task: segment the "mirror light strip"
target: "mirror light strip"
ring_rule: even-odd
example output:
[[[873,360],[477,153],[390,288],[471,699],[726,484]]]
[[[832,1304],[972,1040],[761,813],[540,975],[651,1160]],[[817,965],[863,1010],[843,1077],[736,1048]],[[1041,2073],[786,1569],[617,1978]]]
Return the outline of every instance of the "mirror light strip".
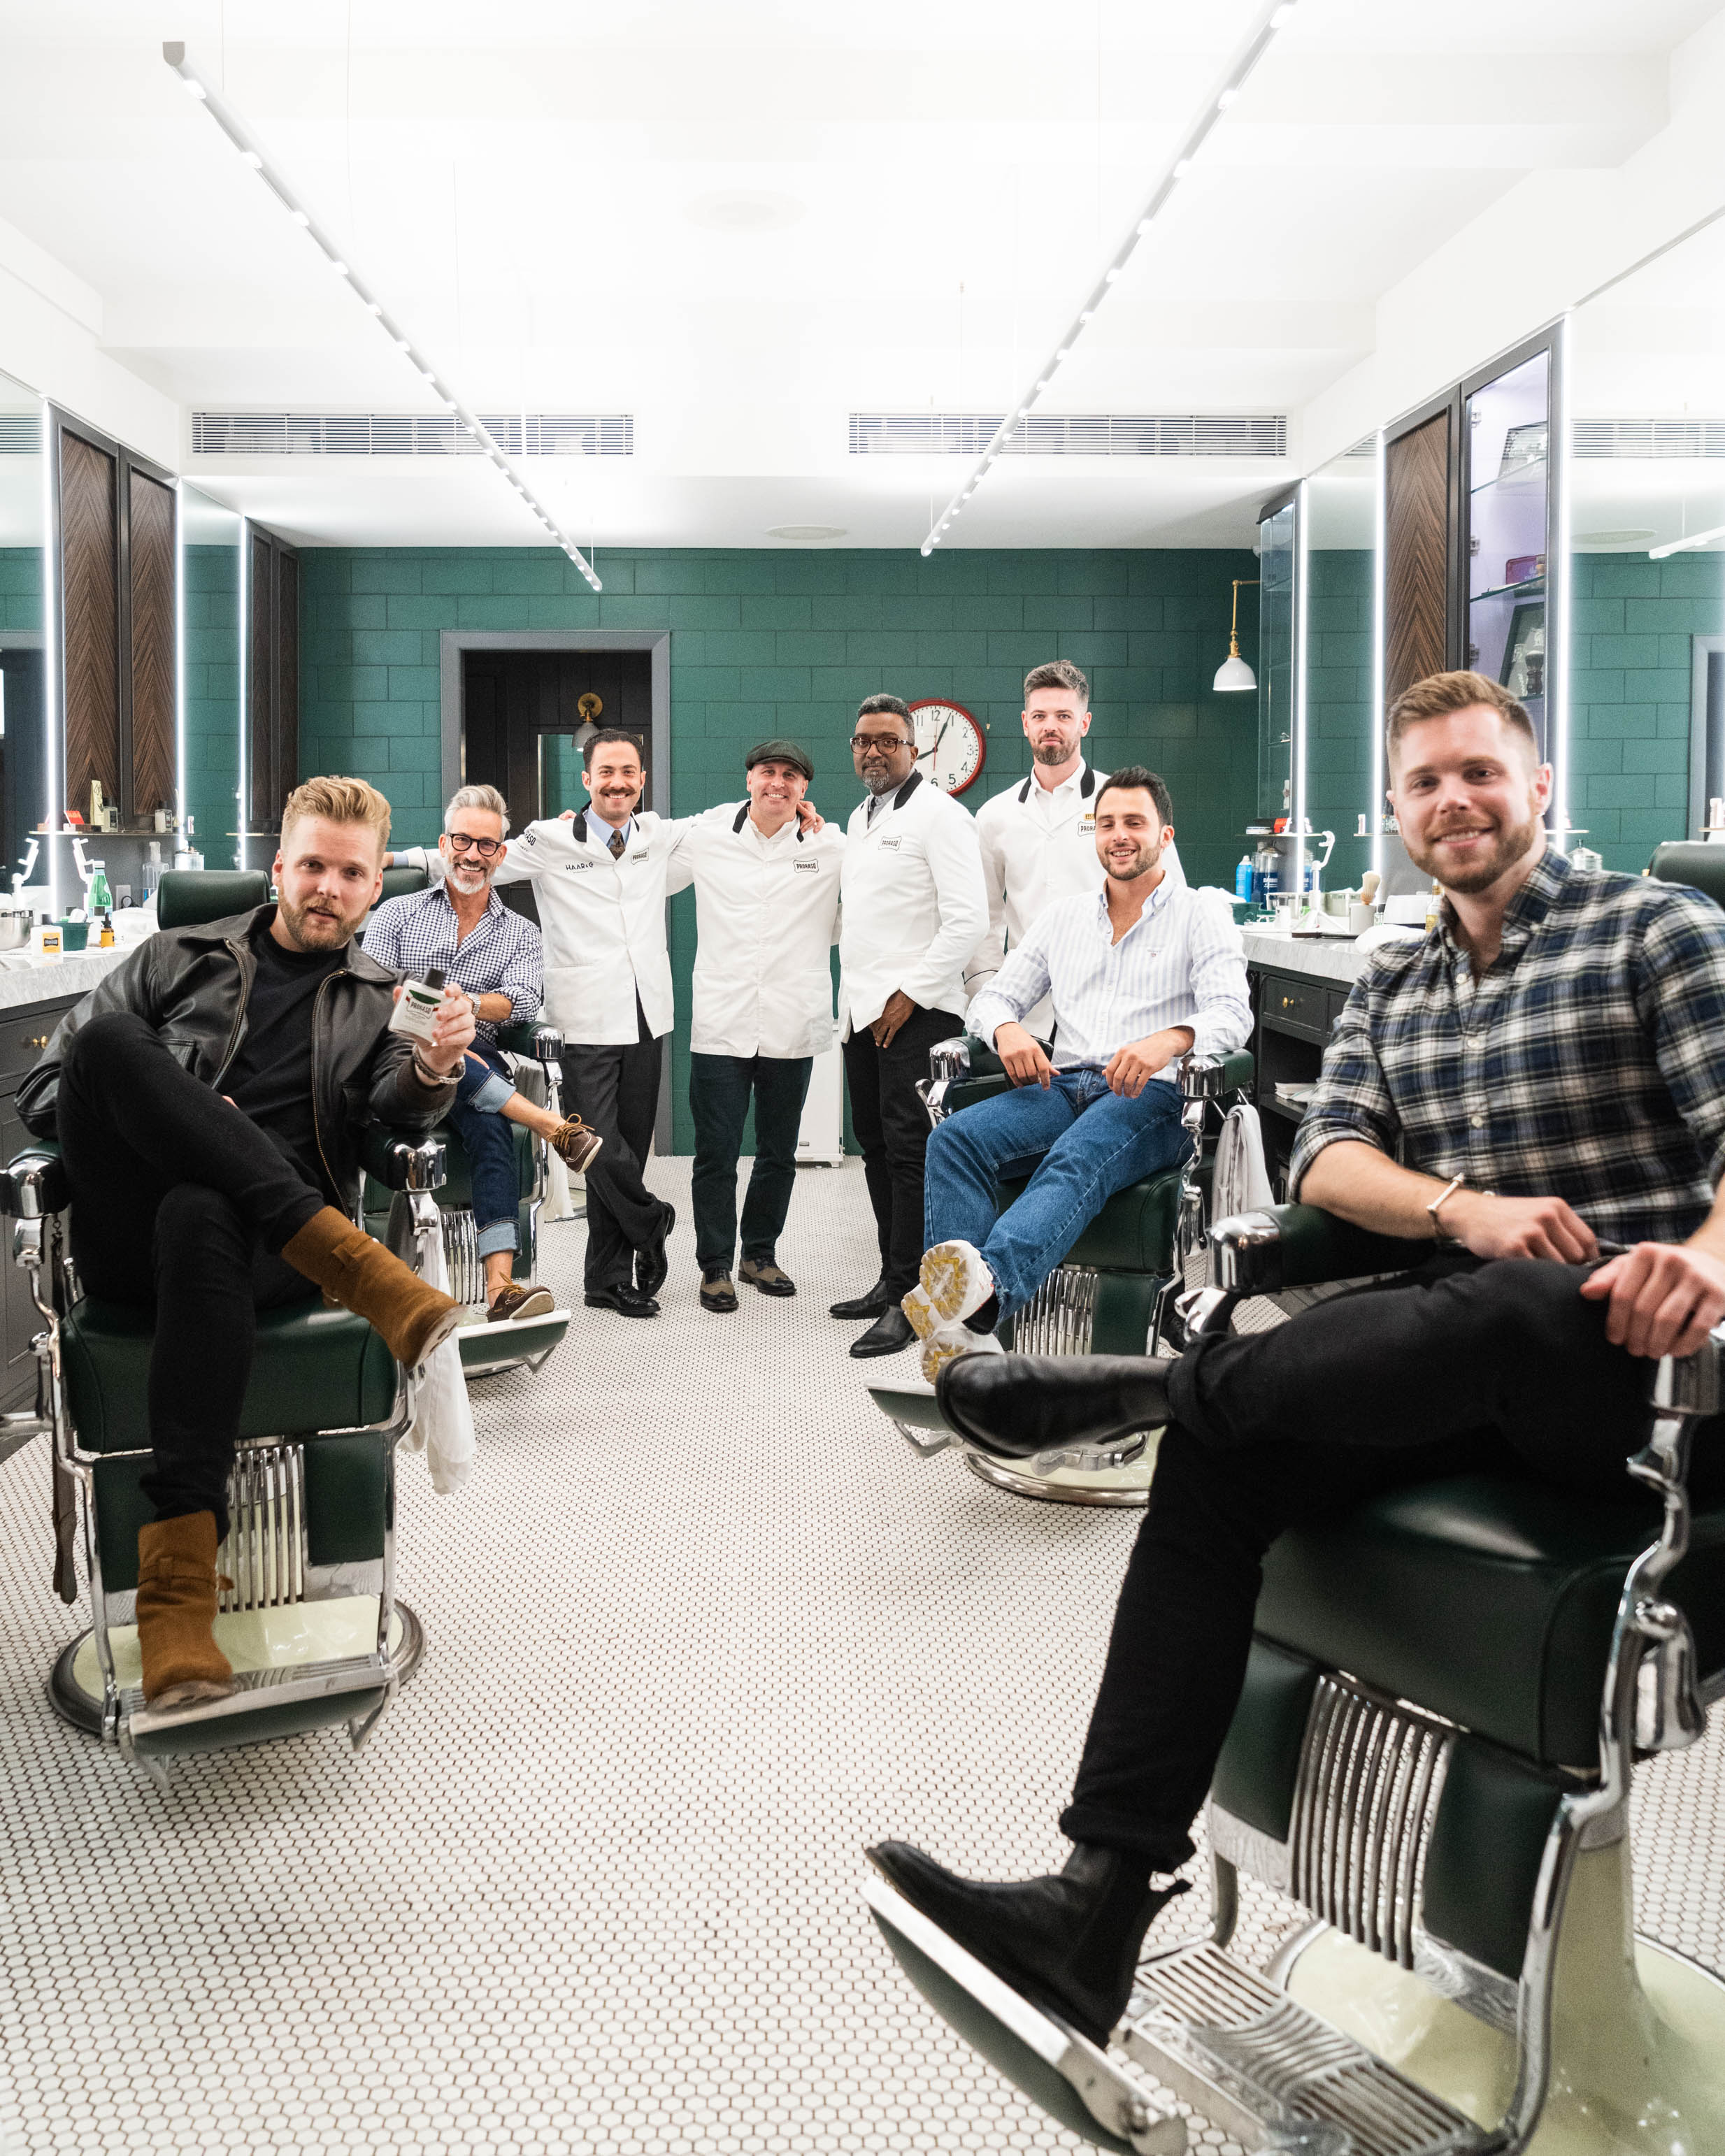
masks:
[[[239,118],[187,62],[184,42],[170,40],[162,46],[163,59],[291,218],[321,252],[332,270],[341,277],[392,342],[405,357],[448,411],[455,415],[597,593],[602,589],[601,581],[585,555],[558,523],[483,422],[449,387],[388,314],[369,287],[268,162]]]
[[[1551,528],[1548,536],[1548,601],[1546,644],[1546,686],[1549,752],[1553,767],[1553,825],[1561,846],[1567,852],[1574,824],[1571,798],[1571,567],[1574,539],[1571,511],[1573,444],[1568,408],[1570,315],[1567,312],[1558,321],[1553,352],[1548,437],[1553,446]]]
[[[1375,492],[1374,508],[1371,714],[1371,788],[1368,814],[1371,868],[1382,878],[1384,866],[1384,819],[1387,813],[1384,735],[1385,719],[1385,639],[1387,634],[1387,471],[1385,431],[1380,426],[1375,435]]]
[[[57,835],[66,824],[65,805],[60,798],[64,779],[61,762],[60,685],[64,660],[57,622],[56,602],[60,558],[54,464],[58,450],[58,430],[52,425],[49,406],[44,399],[40,408],[42,444],[44,562],[42,583],[44,643],[43,692],[45,731],[45,791],[42,869],[49,895],[50,913],[56,918],[59,914]]]
[[[1127,264],[1136,249],[1190,170],[1194,158],[1256,67],[1276,36],[1293,16],[1296,0],[1271,0],[1257,13],[1244,39],[1158,178],[1148,198],[1058,344],[1014,403],[972,470],[927,533],[919,550],[925,557],[947,537],[952,526],[1024,419],[1027,418]]]

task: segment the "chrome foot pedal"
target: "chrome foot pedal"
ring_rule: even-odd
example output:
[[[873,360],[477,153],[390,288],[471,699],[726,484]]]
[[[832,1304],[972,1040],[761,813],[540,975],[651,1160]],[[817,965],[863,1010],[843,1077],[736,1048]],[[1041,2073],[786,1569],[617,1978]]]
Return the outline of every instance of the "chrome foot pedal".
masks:
[[[1138,1984],[1117,2038],[1132,2057],[1209,2121],[1255,2149],[1299,2150],[1302,2156],[1460,2156],[1494,2145],[1488,2133],[1214,1946],[1206,1942],[1155,1961],[1139,1972]]]

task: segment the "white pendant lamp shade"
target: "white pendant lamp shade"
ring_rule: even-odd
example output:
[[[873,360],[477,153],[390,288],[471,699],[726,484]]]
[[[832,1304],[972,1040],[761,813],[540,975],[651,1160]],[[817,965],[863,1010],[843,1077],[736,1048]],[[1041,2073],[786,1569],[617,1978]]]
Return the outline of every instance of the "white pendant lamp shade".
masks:
[[[1240,653],[1238,634],[1238,594],[1243,583],[1256,583],[1259,580],[1233,580],[1230,654],[1219,669],[1214,679],[1213,690],[1219,692],[1240,692],[1255,690],[1257,685],[1255,672]]]

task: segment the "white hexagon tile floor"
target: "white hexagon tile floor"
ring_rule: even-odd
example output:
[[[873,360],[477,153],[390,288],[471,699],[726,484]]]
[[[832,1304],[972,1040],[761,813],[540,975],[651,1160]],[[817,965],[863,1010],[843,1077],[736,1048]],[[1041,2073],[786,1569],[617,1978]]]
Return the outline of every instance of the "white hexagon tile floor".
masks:
[[[687,1224],[678,1229],[663,1318],[647,1325],[579,1307],[580,1226],[547,1231],[542,1275],[578,1310],[572,1337],[543,1373],[475,1386],[480,1460],[464,1494],[434,1497],[418,1460],[403,1464],[401,1587],[427,1625],[427,1658],[364,1754],[331,1734],[186,1763],[166,1794],[49,1714],[42,1678],[79,1621],[49,1595],[45,1450],[36,1442],[0,1468],[0,1675],[8,1876],[0,1929],[0,2125],[28,2156],[101,2152],[599,2152],[599,2156],[801,2156],[801,2152],[1038,2150],[1077,2147],[949,2034],[897,1974],[859,1896],[865,1843],[904,1833],[972,1871],[1006,1876],[1047,1869],[1134,1525],[1132,1515],[1029,1504],[986,1488],[949,1456],[920,1461],[873,1409],[827,1303],[875,1272],[860,1168],[803,1172],[782,1256],[803,1292],[718,1318],[699,1311]],[[1646,1776],[1640,1832],[1646,1928],[1715,1965],[1721,1958],[1721,1747],[1715,1741]],[[1295,1912],[1253,1891],[1242,1943],[1266,1958]],[[687,1162],[670,1159],[650,1172],[687,1222]],[[1196,2119],[1192,2143],[1220,2155],[1235,2145]]]

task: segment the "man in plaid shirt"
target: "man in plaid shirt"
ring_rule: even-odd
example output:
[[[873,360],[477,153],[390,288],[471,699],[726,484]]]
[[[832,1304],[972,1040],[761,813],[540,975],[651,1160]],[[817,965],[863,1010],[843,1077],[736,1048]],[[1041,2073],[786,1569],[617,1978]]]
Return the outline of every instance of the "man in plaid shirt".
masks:
[[[1047,2000],[1100,2043],[1124,2009],[1144,1932],[1169,1896],[1241,1690],[1264,1552],[1286,1527],[1340,1513],[1370,1494],[1475,1469],[1521,1471],[1584,1493],[1624,1491],[1625,1456],[1645,1444],[1655,1358],[1692,1353],[1725,1313],[1725,1090],[1717,1076],[1725,1033],[1725,915],[1695,891],[1578,867],[1549,848],[1543,820],[1552,788],[1527,711],[1495,681],[1461,671],[1419,682],[1396,701],[1387,722],[1391,797],[1409,856],[1443,887],[1440,922],[1426,937],[1373,952],[1340,1019],[1291,1162],[1297,1197],[1369,1229],[1435,1245],[1414,1271],[1320,1303],[1267,1334],[1204,1339],[1178,1360],[966,1356],[947,1366],[937,1389],[947,1421],[999,1455],[1030,1455],[1053,1444],[1167,1424],[1071,1802],[1060,1824],[1077,1846],[1061,1875],[1008,1885],[966,1881],[902,1842],[870,1852],[899,1890],[1004,1979]],[[1692,1484],[1704,1502],[1724,1483],[1717,1447],[1701,1447]]]
[[[550,1290],[511,1277],[517,1238],[518,1180],[511,1123],[521,1123],[546,1138],[578,1173],[591,1160],[602,1142],[576,1117],[559,1118],[519,1093],[496,1043],[499,1025],[534,1019],[542,1001],[542,947],[538,927],[506,906],[490,886],[502,860],[507,828],[506,803],[492,786],[460,788],[448,804],[438,848],[444,875],[424,891],[388,901],[372,914],[364,933],[366,955],[415,979],[436,968],[469,995],[475,1019],[475,1040],[467,1052],[451,1116],[469,1155],[478,1248],[485,1273],[488,1320],[519,1319],[545,1314],[555,1305]]]

